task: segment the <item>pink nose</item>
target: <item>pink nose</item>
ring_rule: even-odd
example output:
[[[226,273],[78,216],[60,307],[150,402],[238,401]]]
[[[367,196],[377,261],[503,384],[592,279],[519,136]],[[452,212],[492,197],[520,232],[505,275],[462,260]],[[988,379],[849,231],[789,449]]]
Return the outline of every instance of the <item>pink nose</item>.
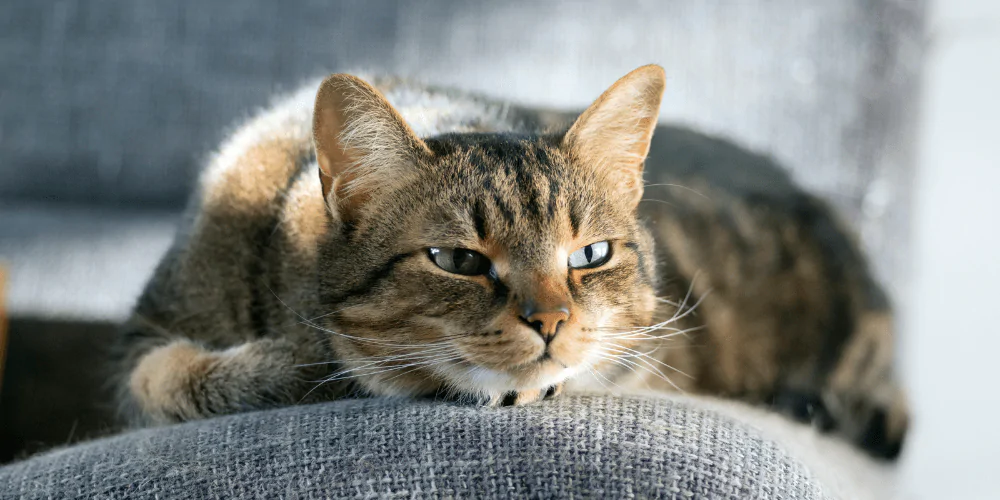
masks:
[[[553,307],[539,308],[535,303],[525,303],[521,309],[521,318],[539,334],[547,344],[555,337],[562,323],[568,320],[570,316],[568,307],[561,305]]]

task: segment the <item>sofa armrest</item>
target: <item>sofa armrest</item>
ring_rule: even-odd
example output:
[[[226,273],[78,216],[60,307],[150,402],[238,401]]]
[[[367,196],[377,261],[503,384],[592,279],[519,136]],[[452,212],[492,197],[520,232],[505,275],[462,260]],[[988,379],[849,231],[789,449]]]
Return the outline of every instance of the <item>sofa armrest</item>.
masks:
[[[59,450],[0,468],[0,498],[80,497],[89,498],[210,498],[479,497],[544,498],[558,497],[643,498],[771,498],[808,499],[831,498],[831,494],[797,458],[738,420],[687,402],[660,398],[575,396],[524,407],[489,409],[450,404],[383,399],[354,400],[279,409],[136,431]]]

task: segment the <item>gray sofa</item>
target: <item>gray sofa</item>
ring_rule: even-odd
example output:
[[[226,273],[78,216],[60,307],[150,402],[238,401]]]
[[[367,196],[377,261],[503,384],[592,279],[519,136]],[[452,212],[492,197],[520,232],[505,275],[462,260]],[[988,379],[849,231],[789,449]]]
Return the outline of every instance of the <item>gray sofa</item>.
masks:
[[[485,409],[430,402],[371,399],[287,408],[140,431],[58,450],[0,469],[0,498],[626,498],[825,499],[858,494],[817,473],[772,436],[740,420],[686,401],[644,397],[565,397],[526,407]]]
[[[0,261],[11,268],[10,310],[16,320],[110,323],[122,319],[169,241],[201,162],[234,123],[277,93],[323,73],[356,68],[398,73],[531,103],[579,109],[628,70],[651,61],[663,65],[669,75],[662,119],[693,125],[776,156],[802,183],[826,196],[859,230],[878,272],[895,291],[905,280],[914,127],[923,38],[924,2],[894,0],[705,2],[700,0],[636,1],[473,2],[388,0],[303,3],[184,1],[35,2],[15,0],[0,15],[0,85]],[[523,408],[489,411],[433,404],[375,400],[302,407],[137,432],[53,452],[0,468],[0,498],[122,497],[126,496],[224,498],[235,492],[257,497],[418,496],[558,496],[775,498],[884,497],[892,490],[891,471],[805,429],[750,409],[701,400],[578,398]],[[30,351],[60,350],[62,343],[14,328],[12,347],[47,340]]]

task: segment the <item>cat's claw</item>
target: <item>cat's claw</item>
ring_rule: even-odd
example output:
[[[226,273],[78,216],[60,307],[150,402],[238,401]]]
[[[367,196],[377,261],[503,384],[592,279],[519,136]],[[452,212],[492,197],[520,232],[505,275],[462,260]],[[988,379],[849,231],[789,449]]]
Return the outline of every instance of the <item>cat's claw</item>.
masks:
[[[555,397],[559,395],[563,389],[563,384],[560,383],[544,389],[539,389],[523,391],[510,391],[491,398],[486,402],[485,406],[492,407],[520,406]]]

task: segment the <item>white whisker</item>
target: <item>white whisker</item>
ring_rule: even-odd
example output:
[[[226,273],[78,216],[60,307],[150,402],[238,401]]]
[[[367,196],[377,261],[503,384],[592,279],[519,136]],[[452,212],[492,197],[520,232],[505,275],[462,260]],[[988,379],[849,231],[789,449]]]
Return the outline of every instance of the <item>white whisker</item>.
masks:
[[[611,390],[601,380],[605,381],[613,385],[623,392],[625,391],[623,388],[613,381],[609,379],[597,369],[591,367],[587,367],[587,369],[595,378],[607,390]],[[602,357],[602,359],[610,360],[612,359]]]
[[[423,346],[428,348],[418,351],[409,353],[384,356],[377,356],[357,358],[352,358],[338,359],[329,361],[310,363],[296,365],[296,367],[303,367],[350,362],[387,361],[400,360],[428,354],[438,353],[446,350],[451,346],[446,343],[440,342],[435,343],[430,343]]]
[[[419,369],[419,368],[461,359],[463,355],[457,354],[450,355],[452,356],[430,357],[425,360],[388,367],[382,367],[376,366],[368,369],[373,369],[376,371],[369,371],[357,372],[366,368],[364,367],[355,367],[338,372],[321,380],[300,399],[303,400],[310,394],[321,386],[327,383],[377,375],[407,368]]]
[[[637,368],[641,368],[652,374],[657,376],[668,383],[676,390],[683,393],[684,391],[677,385],[665,374],[658,368],[647,360],[648,356],[633,357],[636,361],[628,360],[635,364]],[[619,359],[626,359],[619,354]],[[637,361],[641,361],[645,364],[641,364]],[[669,365],[665,365],[671,368]]]
[[[710,200],[711,198],[704,194],[692,188],[678,184],[668,183],[658,183],[654,184],[645,184],[644,186],[645,188],[654,187],[673,187],[683,189],[702,197]]]
[[[664,329],[672,330],[679,333],[694,331],[691,329],[681,330],[667,326],[680,320],[693,313],[702,302],[712,291],[712,289],[707,290],[693,305],[687,308],[687,303],[693,291],[694,285],[698,277],[699,273],[695,273],[686,295],[674,315],[664,321],[648,326],[636,328],[632,330],[612,333],[609,336],[616,338],[637,334],[645,334]]]
[[[674,367],[650,355],[650,353],[646,353],[615,344],[611,344],[611,347],[630,353],[634,358],[645,359],[659,364],[689,378],[694,379],[694,377],[677,368]]]
[[[644,327],[644,329],[625,332],[620,332],[605,334],[601,338],[617,340],[663,340],[682,335],[686,337],[688,333],[704,329],[705,325],[700,325],[682,330],[682,329],[663,327],[654,327]],[[651,335],[650,332],[666,329],[672,332],[661,335]]]

